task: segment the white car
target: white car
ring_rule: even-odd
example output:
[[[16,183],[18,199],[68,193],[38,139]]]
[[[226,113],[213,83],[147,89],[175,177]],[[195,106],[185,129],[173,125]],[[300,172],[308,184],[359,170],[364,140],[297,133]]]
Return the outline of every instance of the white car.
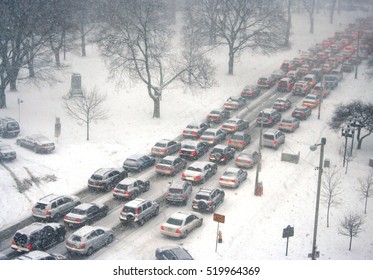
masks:
[[[175,237],[185,238],[189,232],[196,228],[201,226],[203,222],[203,218],[199,213],[193,212],[186,212],[178,211],[169,217],[167,220],[160,228],[161,233],[168,236]]]

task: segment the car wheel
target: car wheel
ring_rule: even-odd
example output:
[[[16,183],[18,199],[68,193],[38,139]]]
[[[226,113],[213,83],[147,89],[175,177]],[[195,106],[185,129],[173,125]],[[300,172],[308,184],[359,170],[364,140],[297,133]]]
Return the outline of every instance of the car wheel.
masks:
[[[34,145],[33,150],[35,153],[38,153],[37,147],[35,146]]]
[[[114,236],[112,235],[110,235],[107,240],[106,243],[106,245],[108,245],[113,242],[114,238]]]
[[[185,230],[181,237],[183,238],[183,239],[187,237],[188,234],[188,230]]]
[[[185,206],[187,205],[187,199],[185,199],[182,201],[182,205]]]
[[[159,207],[157,207],[154,213],[154,216],[157,216],[159,213]]]
[[[131,196],[131,200],[135,200],[133,199],[137,198],[138,194],[138,192],[136,191],[134,191]]]
[[[201,218],[197,226],[197,227],[201,227],[203,223],[203,218]]]
[[[58,222],[60,220],[61,216],[58,212],[53,218],[54,221]]]
[[[140,225],[140,227],[144,225],[145,221],[144,218],[141,218],[137,223],[139,227]]]
[[[86,255],[89,256],[91,256],[92,255],[94,251],[92,247],[90,247],[87,251]]]
[[[216,208],[216,206],[214,203],[211,207],[211,213],[215,212]]]

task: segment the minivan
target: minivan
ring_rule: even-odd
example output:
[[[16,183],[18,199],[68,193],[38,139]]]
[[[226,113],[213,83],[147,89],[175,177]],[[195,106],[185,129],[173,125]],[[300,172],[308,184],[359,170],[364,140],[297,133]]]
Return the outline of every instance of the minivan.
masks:
[[[285,143],[285,135],[284,133],[277,129],[268,129],[263,135],[263,146],[269,147],[273,148],[277,150],[280,145]]]

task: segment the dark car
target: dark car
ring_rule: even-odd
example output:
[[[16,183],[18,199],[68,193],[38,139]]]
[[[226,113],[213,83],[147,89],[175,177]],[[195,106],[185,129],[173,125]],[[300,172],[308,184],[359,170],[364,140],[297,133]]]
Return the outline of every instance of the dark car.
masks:
[[[155,158],[149,155],[138,154],[134,154],[129,157],[124,161],[123,166],[124,169],[130,172],[139,172],[155,164]]]
[[[277,91],[282,92],[290,92],[293,88],[295,81],[293,78],[287,77],[285,78],[283,78],[278,82],[277,87]]]
[[[271,127],[281,120],[281,113],[279,112],[275,109],[271,108],[267,108],[260,112],[257,118],[256,119],[257,126],[261,126],[260,125]]]
[[[211,127],[210,126],[209,123],[205,122],[200,122],[202,123],[194,123],[188,124],[186,128],[183,130],[182,135],[186,138],[196,138],[198,139],[203,133],[206,130]]]
[[[186,249],[180,246],[174,246],[172,247],[161,247],[156,249],[155,254],[157,260],[193,260],[193,258]]]
[[[122,168],[118,169],[114,168],[100,168],[94,172],[88,180],[88,187],[91,189],[96,189],[100,190],[109,191],[115,187],[120,181],[127,177],[128,177],[128,172]]]
[[[305,96],[312,90],[312,86],[306,81],[302,80],[301,81],[297,81],[294,85],[292,92],[292,95]]]
[[[228,141],[228,146],[239,149],[242,149],[248,145],[251,141],[251,137],[248,133],[244,132],[235,132]]]
[[[221,128],[228,133],[232,133],[244,130],[249,128],[249,122],[245,120],[237,118],[232,118],[223,123],[223,124]]]
[[[193,210],[204,212],[205,211],[213,213],[220,204],[223,203],[225,197],[225,193],[223,190],[217,189],[200,189],[196,194],[192,202],[192,206]]]
[[[115,188],[113,190],[113,194],[114,198],[124,198],[132,200],[136,198],[142,193],[148,191],[150,188],[150,181],[146,180],[142,180],[131,177],[130,178],[128,177],[119,182]]]
[[[246,104],[246,100],[240,95],[238,96],[232,96],[228,98],[224,104],[224,108],[228,110],[236,110],[240,108]]]
[[[224,130],[220,129],[215,129],[211,128],[207,130],[206,130],[200,138],[200,141],[208,143],[211,146],[221,142],[226,139],[226,133]]]
[[[281,64],[280,69],[286,72],[290,71],[290,70],[294,69],[294,65],[292,61],[288,60],[286,60]]]
[[[182,170],[186,167],[187,162],[181,158],[177,156],[168,156],[164,158],[161,161],[155,165],[155,172],[158,174],[165,175],[169,175],[173,176],[178,172]]]
[[[181,147],[181,143],[173,140],[165,139],[163,139],[159,141],[151,148],[151,152],[153,156],[157,156],[162,157],[173,154],[179,151]]]
[[[100,203],[82,203],[71,210],[68,214],[64,216],[64,222],[67,227],[72,228],[80,227],[82,226],[91,224],[96,221],[104,217],[108,214],[109,208],[107,205]]]
[[[6,138],[7,137],[15,137],[19,134],[20,130],[19,123],[15,120],[11,118],[7,117],[0,117],[0,137]]]
[[[288,98],[277,98],[275,102],[274,103],[273,108],[278,110],[279,111],[285,111],[289,109],[291,107],[292,103]]]
[[[276,81],[276,79],[274,77],[270,76],[268,77],[260,77],[257,82],[257,84],[259,88],[268,89],[275,85]]]
[[[348,61],[344,61],[341,67],[341,68],[343,72],[352,72],[354,68],[354,64]]]
[[[33,134],[31,135],[17,138],[16,143],[16,144],[21,146],[32,150],[36,153],[49,153],[55,150],[55,144],[50,140],[46,137],[40,134]]]
[[[7,160],[8,161],[13,160],[15,159],[17,155],[16,156],[16,151],[12,149],[13,148],[9,145],[0,143],[0,161],[5,160],[3,161]]]
[[[283,78],[284,78],[286,73],[280,69],[277,69],[273,71],[271,75],[271,77],[275,79],[277,81],[278,81]]]
[[[245,98],[253,98],[257,97],[260,93],[260,87],[259,87],[256,85],[246,85],[241,92],[241,96]],[[272,79],[274,79],[273,77]]]
[[[189,141],[185,143],[184,143],[181,148],[179,154],[181,158],[183,158],[191,160],[195,160],[197,159],[207,152],[209,148],[209,144],[205,142],[193,141]]]
[[[215,123],[221,123],[225,120],[230,118],[230,111],[226,109],[216,109],[214,110],[213,110],[208,114],[206,118],[208,122]]]
[[[312,109],[310,107],[302,106],[296,106],[292,113],[292,117],[296,118],[300,120],[306,120],[311,114],[312,113]]]
[[[64,226],[58,223],[45,223],[35,222],[21,229],[16,232],[11,240],[11,248],[19,252],[28,252],[34,250],[44,250],[49,248],[65,240],[65,235],[66,231]]]
[[[231,147],[224,145],[216,145],[213,149],[210,154],[209,159],[212,162],[226,164],[229,160],[233,159],[235,154],[235,149]]]

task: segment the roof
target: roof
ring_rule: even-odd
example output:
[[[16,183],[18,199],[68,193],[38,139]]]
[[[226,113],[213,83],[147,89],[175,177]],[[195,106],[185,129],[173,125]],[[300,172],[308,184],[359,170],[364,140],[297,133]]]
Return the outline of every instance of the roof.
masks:
[[[289,99],[285,98],[277,98],[275,102],[279,101],[284,102]]]
[[[126,178],[125,178],[118,183],[121,184],[127,184],[129,185],[134,183],[137,179],[132,177],[128,177]]]
[[[202,188],[196,193],[199,194],[204,193],[209,194],[215,189],[213,189]]]
[[[170,251],[175,255],[177,260],[193,260],[193,258],[186,249],[180,246],[172,246],[174,247],[168,246],[170,247],[161,247],[156,249],[157,251],[161,253],[166,251]]]
[[[239,118],[231,118],[229,119],[225,122],[232,121],[236,121],[236,122],[240,120],[243,120]]]
[[[96,229],[92,226],[83,226],[83,227],[74,232],[73,235],[82,236],[84,236],[88,234],[94,230]]]
[[[50,256],[50,254],[46,252],[37,250],[36,250],[28,253],[19,257],[19,259],[28,260],[35,259],[39,259]]]
[[[194,212],[180,211],[178,211],[171,215],[172,218],[179,219],[184,219],[188,216],[192,214],[196,214],[194,215],[198,216],[198,214]]]
[[[54,200],[60,197],[61,197],[61,195],[51,194],[48,195],[38,200],[40,201],[37,202],[44,203],[48,203],[52,200]]]
[[[158,143],[166,144],[171,141],[170,139],[162,139],[157,142]]]
[[[97,204],[94,203],[82,203],[75,207],[75,209],[79,209],[84,211],[90,208],[92,206]]]
[[[183,148],[185,145],[195,146],[199,145],[197,144],[200,143],[200,142],[196,140],[192,141],[194,140],[190,141],[185,141],[182,145]]]
[[[143,154],[134,154],[130,156],[126,159],[128,159],[137,160],[143,157],[144,156],[146,155]]]
[[[227,145],[219,144],[215,146],[214,145],[214,150],[215,148],[218,149],[222,149],[223,150],[228,147]]]
[[[203,133],[210,132],[214,132],[215,133],[219,130],[221,129],[217,128],[209,128]]]
[[[136,207],[141,204],[147,201],[147,200],[139,198],[137,198],[135,199],[130,201],[125,204],[125,206],[132,207]]]
[[[40,228],[44,227],[44,224],[39,222],[35,222],[23,228],[18,230],[17,232],[20,233],[24,234],[28,234],[40,229]]]
[[[276,110],[272,108],[266,108],[262,110],[264,114],[265,113],[271,113]]]
[[[233,167],[230,167],[226,169],[226,172],[229,172],[236,173],[241,169]]]
[[[274,134],[280,131],[277,129],[269,129],[263,134]]]
[[[97,170],[94,172],[94,174],[99,175],[104,175],[109,172],[112,171],[112,168],[101,168]]]
[[[180,157],[178,156],[167,156],[162,159],[163,160],[168,160],[173,161],[178,158]]]
[[[210,162],[204,161],[197,161],[193,162],[190,166],[189,164],[189,167],[197,167],[202,168],[206,166],[207,164],[211,164]]]
[[[180,179],[176,179],[174,180],[170,183],[169,188],[176,189],[180,189],[186,184],[190,182],[186,181]]]

